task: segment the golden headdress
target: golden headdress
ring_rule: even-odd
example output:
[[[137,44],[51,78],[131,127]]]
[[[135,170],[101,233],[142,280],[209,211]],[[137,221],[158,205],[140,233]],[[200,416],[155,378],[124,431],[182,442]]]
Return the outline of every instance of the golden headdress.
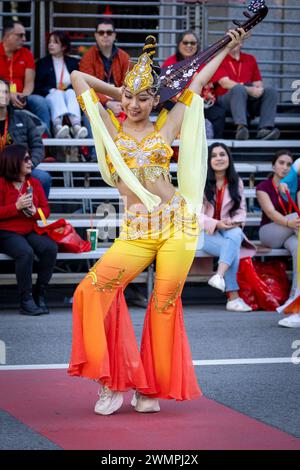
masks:
[[[140,56],[137,63],[134,66],[126,75],[124,80],[124,84],[130,91],[134,95],[139,93],[147,89],[154,89],[155,93],[159,90],[159,77],[156,73],[153,68],[153,64],[152,57],[155,53],[157,43],[154,36],[147,36],[145,41],[145,45],[143,48],[143,52]]]

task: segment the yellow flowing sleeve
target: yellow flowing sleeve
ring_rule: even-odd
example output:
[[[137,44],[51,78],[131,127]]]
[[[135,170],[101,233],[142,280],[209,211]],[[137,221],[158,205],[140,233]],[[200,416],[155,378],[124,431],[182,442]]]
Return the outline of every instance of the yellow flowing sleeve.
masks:
[[[106,151],[109,155],[112,163],[117,173],[130,190],[134,192],[137,196],[147,208],[147,210],[151,212],[153,208],[160,204],[161,200],[159,196],[153,194],[143,187],[143,186],[127,166],[103,122],[99,113],[97,102],[95,98],[95,93],[93,89],[87,90],[78,97],[78,101],[88,114],[93,135],[97,156],[100,171],[104,181],[111,186],[115,186],[110,174],[109,168],[106,161]]]
[[[193,93],[192,98],[188,100],[184,115],[180,136],[180,142],[178,164],[178,181],[179,191],[186,201],[191,211],[199,215],[201,214],[204,190],[207,174],[207,157],[208,153],[206,137],[203,99],[198,95]]]

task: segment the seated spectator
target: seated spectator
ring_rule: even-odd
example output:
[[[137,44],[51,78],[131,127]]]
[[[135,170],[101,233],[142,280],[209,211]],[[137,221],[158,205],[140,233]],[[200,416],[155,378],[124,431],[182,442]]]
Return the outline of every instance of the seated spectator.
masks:
[[[32,163],[34,168],[31,173],[33,177],[37,178],[42,185],[46,196],[48,199],[52,179],[49,173],[36,168],[44,157],[44,148],[41,136],[35,124],[27,112],[22,111],[15,108],[9,104],[10,100],[9,83],[0,78],[0,129],[1,143],[0,147],[5,147],[5,146],[13,143],[18,144],[26,144],[32,157]]]
[[[98,20],[95,26],[95,35],[96,45],[92,46],[83,56],[79,65],[79,70],[109,83],[113,84],[118,87],[122,86],[130,64],[130,58],[127,53],[115,45],[116,33],[113,21],[110,18]],[[105,108],[109,109],[118,117],[122,112],[122,108],[120,102],[114,100],[110,97],[97,93],[101,103]],[[84,114],[84,124],[88,130],[88,137],[92,138],[91,128],[87,118]],[[94,148],[92,147],[90,157],[93,161],[97,160]]]
[[[35,63],[32,53],[23,45],[26,40],[26,34],[24,26],[19,21],[10,21],[3,27],[3,39],[0,43],[0,75],[10,84],[11,100],[13,106],[20,110],[27,109],[40,118],[49,133],[50,127],[50,116],[47,104],[41,96],[33,94],[35,71]]]
[[[78,70],[79,60],[73,57],[67,55],[71,47],[69,39],[66,33],[58,31],[50,33],[48,40],[48,47],[49,55],[39,60],[36,65],[35,89],[35,93],[45,97],[50,110],[54,136],[57,138],[66,138],[70,137],[70,131],[74,138],[86,138],[88,134],[87,128],[81,126],[81,111],[71,84],[70,75],[73,70]],[[71,125],[71,130],[67,124],[63,125],[63,116],[67,116]]]
[[[279,150],[275,155],[272,162],[273,168],[273,175],[268,179],[258,184],[256,191],[258,201],[262,210],[262,218],[259,231],[259,239],[263,244],[272,248],[286,248],[292,256],[293,262],[293,280],[290,294],[290,298],[294,296],[296,292],[298,279],[297,264],[298,242],[298,231],[300,227],[300,219],[289,202],[282,196],[278,187],[282,179],[286,177],[289,173],[293,164],[293,154],[287,150]],[[300,183],[298,178],[298,186],[296,192],[296,202],[298,207],[300,207]],[[283,326],[294,326],[290,320],[291,325],[289,325],[289,316],[278,323]],[[300,314],[298,320],[298,326],[300,326]],[[292,316],[294,321],[294,314]]]
[[[237,281],[237,274],[240,258],[254,255],[256,250],[243,233],[243,227],[246,221],[246,205],[242,182],[235,170],[232,158],[229,150],[224,144],[215,143],[209,148],[208,165],[208,173],[206,185],[203,210],[204,216],[204,244],[201,248],[209,254],[219,258],[217,272],[209,279],[208,284],[222,291],[226,291],[228,296],[226,310],[247,312],[252,310],[238,294],[239,288]]]
[[[40,217],[37,209],[41,208],[46,218],[49,216],[50,210],[43,190],[38,180],[31,177],[32,161],[26,145],[14,144],[5,148],[0,155],[0,251],[12,257],[15,261],[15,266],[18,289],[21,301],[20,313],[26,315],[37,315],[49,313],[45,298],[45,290],[51,278],[55,264],[57,251],[57,245],[46,235],[38,235],[34,230],[35,223]],[[38,276],[34,291],[32,293],[32,269],[35,254],[39,259],[37,272]]]
[[[206,120],[206,131],[207,138],[222,138],[224,129],[226,112],[224,108],[216,102],[216,98],[212,81],[203,88],[201,95],[204,100],[204,112]],[[162,66],[165,67],[194,56],[199,52],[199,40],[194,31],[185,31],[179,35],[175,54],[166,59]],[[210,127],[207,120],[213,125],[213,133],[209,132]]]
[[[259,123],[257,135],[257,139],[268,140],[274,140],[279,138],[280,132],[274,125],[276,112],[278,95],[276,90],[270,87],[264,87],[261,75],[255,57],[252,55],[241,52],[241,45],[238,45],[227,55],[213,78],[215,84],[217,83],[216,90],[216,94],[218,98],[218,103],[224,107],[226,112],[230,113],[237,128],[235,138],[238,140],[245,140],[249,139],[248,121],[254,117],[259,115]]]

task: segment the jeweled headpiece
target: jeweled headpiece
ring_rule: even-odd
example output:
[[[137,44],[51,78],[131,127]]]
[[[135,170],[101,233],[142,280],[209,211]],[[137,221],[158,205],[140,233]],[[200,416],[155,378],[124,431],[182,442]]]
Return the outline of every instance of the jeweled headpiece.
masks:
[[[159,78],[153,68],[153,64],[152,57],[155,53],[156,45],[156,40],[154,36],[148,36],[145,41],[145,45],[143,48],[143,52],[140,56],[137,63],[134,66],[126,75],[124,81],[124,85],[129,89],[132,94],[137,94],[147,89],[154,89],[155,92],[157,92],[159,87]]]

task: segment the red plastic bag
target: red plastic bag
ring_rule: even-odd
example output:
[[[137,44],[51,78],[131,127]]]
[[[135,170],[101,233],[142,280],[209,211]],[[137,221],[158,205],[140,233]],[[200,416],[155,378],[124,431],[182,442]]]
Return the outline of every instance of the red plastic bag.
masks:
[[[237,278],[240,289],[239,295],[247,304],[251,306],[253,310],[260,310],[273,311],[285,302],[289,294],[289,282],[286,274],[285,265],[283,262],[275,261],[264,263],[257,261],[252,262],[252,258],[248,257],[241,260],[240,259],[239,270],[237,274]]]
[[[60,219],[50,224],[42,227],[36,225],[35,230],[39,235],[47,234],[50,238],[56,242],[61,252],[70,252],[75,253],[86,252],[91,250],[91,245],[89,241],[85,241],[80,237],[76,231],[73,226],[64,219]]]

